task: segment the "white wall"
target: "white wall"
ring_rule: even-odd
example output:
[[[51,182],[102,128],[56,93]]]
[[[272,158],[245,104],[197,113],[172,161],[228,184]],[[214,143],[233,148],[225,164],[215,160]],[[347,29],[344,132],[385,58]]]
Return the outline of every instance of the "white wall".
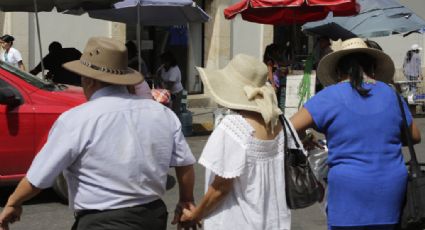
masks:
[[[69,15],[53,12],[43,12],[39,14],[42,49],[43,56],[47,54],[49,44],[53,41],[58,41],[65,47],[74,47],[82,52],[88,39],[93,36],[104,36],[111,37],[112,35],[111,22],[89,18],[87,14],[81,15],[82,16]],[[39,47],[36,30],[35,16],[32,12],[29,17],[30,25],[28,34],[30,51],[29,54],[28,67],[32,68],[39,63],[40,59]]]
[[[240,53],[251,55],[257,57],[261,60],[263,55],[263,51],[264,25],[256,23],[253,23],[242,20],[241,16],[237,15],[231,22],[231,50],[230,54],[231,58],[236,55]]]

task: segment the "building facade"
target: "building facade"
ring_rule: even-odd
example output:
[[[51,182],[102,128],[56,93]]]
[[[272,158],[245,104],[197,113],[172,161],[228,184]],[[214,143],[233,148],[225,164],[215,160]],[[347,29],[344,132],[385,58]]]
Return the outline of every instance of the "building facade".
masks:
[[[196,0],[197,4],[203,7],[212,18],[208,23],[200,24],[191,24],[181,30],[186,32],[186,39],[181,44],[167,42],[173,34],[168,28],[148,27],[142,27],[142,53],[145,61],[149,63],[151,73],[155,75],[155,70],[159,66],[158,55],[165,50],[170,49],[178,54],[179,64],[182,69],[185,88],[192,94],[201,94],[193,97],[208,98],[208,90],[203,88],[195,67],[202,66],[209,68],[223,68],[233,56],[239,53],[246,53],[262,59],[265,47],[272,42],[280,42],[288,33],[281,35],[277,27],[243,21],[239,15],[234,20],[225,20],[223,13],[224,9],[239,0]],[[60,41],[64,47],[74,47],[82,51],[88,38],[94,36],[107,36],[123,41],[136,39],[135,27],[123,24],[89,18],[86,14],[79,16],[69,15],[52,12],[39,12],[42,55],[47,54],[49,42]],[[16,39],[14,46],[21,51],[27,69],[33,68],[40,60],[40,52],[37,35],[37,29],[34,13],[8,13],[0,12],[0,33],[5,34],[12,34]],[[406,52],[412,44],[417,44],[423,48],[425,44],[425,36],[421,34],[413,34],[407,37],[399,35],[379,38],[374,38],[393,59],[395,63],[397,71],[396,79],[402,79],[401,69],[404,57]],[[314,45],[311,38],[302,48],[311,52]],[[299,39],[295,36],[291,36],[295,44]],[[425,62],[425,52],[421,52],[422,58]]]

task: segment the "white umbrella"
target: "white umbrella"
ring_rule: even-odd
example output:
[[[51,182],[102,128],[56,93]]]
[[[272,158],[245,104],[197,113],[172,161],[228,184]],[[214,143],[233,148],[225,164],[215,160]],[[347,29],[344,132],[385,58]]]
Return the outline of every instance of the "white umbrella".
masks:
[[[182,25],[186,25],[187,23],[198,22],[206,22],[209,20],[209,16],[191,0],[124,0],[113,5],[111,9],[88,11],[89,16],[93,18],[101,19],[129,24],[135,24],[139,23],[145,25],[159,26]]]
[[[9,12],[31,12],[52,11],[52,9],[56,7],[56,9],[60,12],[71,9],[80,9],[78,8],[87,9],[91,9],[108,8],[114,3],[118,2],[123,0],[0,0],[0,11]]]

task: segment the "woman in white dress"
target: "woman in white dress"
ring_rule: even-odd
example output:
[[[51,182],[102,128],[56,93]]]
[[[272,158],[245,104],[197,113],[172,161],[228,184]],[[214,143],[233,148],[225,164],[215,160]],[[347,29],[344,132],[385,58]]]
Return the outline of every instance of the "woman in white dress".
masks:
[[[239,54],[224,68],[220,70],[214,70],[198,68],[202,81],[218,104],[234,111],[223,118],[211,135],[198,162],[206,168],[206,193],[197,207],[190,210],[184,209],[180,222],[193,221],[198,222],[204,219],[204,229],[209,230],[237,229],[252,230],[285,230],[290,229],[291,221],[290,211],[286,205],[284,174],[284,133],[278,118],[282,113],[278,107],[273,87],[267,81],[267,66],[255,58],[244,54]],[[288,144],[293,149],[294,143],[288,134]]]

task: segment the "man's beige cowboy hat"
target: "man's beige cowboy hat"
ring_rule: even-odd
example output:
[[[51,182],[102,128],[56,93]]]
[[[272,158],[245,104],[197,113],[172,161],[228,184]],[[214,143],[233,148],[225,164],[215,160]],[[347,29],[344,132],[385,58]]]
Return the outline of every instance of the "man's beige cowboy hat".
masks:
[[[80,60],[77,60],[66,63],[62,66],[66,69],[82,76],[94,79],[111,84],[122,85],[135,85],[143,81],[144,78],[142,74],[135,70],[128,67],[128,59],[127,50],[124,44],[114,39],[103,37],[94,37],[89,39]]]
[[[238,54],[222,69],[216,70],[197,67],[204,85],[207,87],[212,97],[219,105],[236,110],[244,110],[257,112],[261,114],[267,124],[276,125],[281,112],[277,105],[277,101],[274,89],[267,81],[268,70],[265,64],[254,57],[243,54]]]
[[[395,70],[394,64],[391,58],[386,54],[380,50],[371,48],[368,47],[364,41],[360,38],[354,38],[343,41],[338,41],[333,44],[333,48],[334,52],[330,53],[322,58],[318,65],[317,71],[317,75],[320,81],[324,86],[328,86],[334,84],[338,82],[338,75],[336,71],[336,67],[340,59],[345,56],[349,54],[356,53],[364,53],[369,55],[374,58],[376,62],[376,66],[374,72],[374,79],[380,81],[387,83],[391,82],[393,78]]]

